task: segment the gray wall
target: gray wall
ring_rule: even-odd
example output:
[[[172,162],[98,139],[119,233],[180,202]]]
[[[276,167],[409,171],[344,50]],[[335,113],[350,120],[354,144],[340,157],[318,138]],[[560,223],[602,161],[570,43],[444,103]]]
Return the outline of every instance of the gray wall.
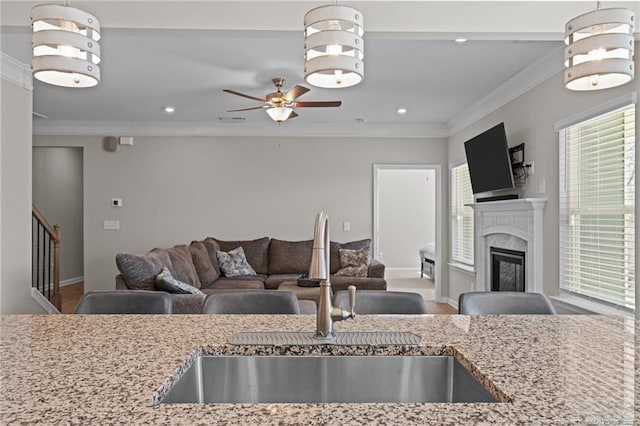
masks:
[[[538,86],[463,130],[449,137],[448,159],[450,164],[465,159],[463,142],[500,122],[505,122],[507,137],[510,147],[525,142],[525,156],[527,162],[535,161],[535,175],[530,177],[526,185],[518,190],[521,197],[543,197],[548,199],[544,212],[544,292],[549,295],[557,295],[559,287],[559,258],[558,183],[559,179],[558,148],[558,135],[554,129],[554,123],[595,107],[634,91],[640,90],[640,79],[636,78],[632,83],[616,88],[592,92],[572,92],[564,88],[562,73],[558,73]],[[470,282],[476,278],[456,271],[450,274],[450,299],[457,301],[459,293],[470,290]],[[539,193],[539,182],[543,177],[546,181],[546,194]],[[640,111],[637,106],[636,115]],[[635,122],[640,123],[637,116]]]
[[[388,267],[411,268],[420,269],[419,249],[423,247],[430,242],[435,242],[435,198],[435,170],[379,169],[378,174],[379,208],[379,246],[376,251],[384,253],[381,259]]]
[[[83,171],[82,148],[37,147],[33,148],[33,203],[42,212],[49,223],[61,226],[60,261],[61,265],[60,276],[61,281],[74,282],[82,280],[83,274]]]
[[[373,163],[413,164],[418,163],[447,165],[446,139],[285,138],[201,137],[135,137],[134,146],[121,146],[116,153],[102,151],[101,136],[34,136],[35,146],[84,146],[84,201],[85,290],[113,289],[116,272],[115,255],[119,252],[143,253],[154,247],[165,247],[211,236],[226,239],[245,239],[266,236],[289,240],[312,239],[314,217],[321,209],[330,216],[331,240],[345,241],[372,237],[373,185]],[[103,230],[103,220],[120,220],[120,231]],[[111,208],[111,198],[123,198],[124,208]],[[344,220],[351,222],[351,232],[341,231]]]
[[[44,312],[31,297],[31,156],[32,92],[30,88],[21,87],[3,78],[0,82],[1,101],[0,116],[1,124],[0,173],[0,242],[0,314],[35,313]]]

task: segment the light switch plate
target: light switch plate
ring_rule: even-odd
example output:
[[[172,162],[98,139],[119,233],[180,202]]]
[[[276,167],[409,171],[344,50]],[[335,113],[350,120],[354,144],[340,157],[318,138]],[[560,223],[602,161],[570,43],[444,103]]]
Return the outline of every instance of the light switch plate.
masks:
[[[343,222],[343,231],[350,231],[350,222]]]
[[[546,191],[546,179],[544,178],[540,178],[539,181],[539,192],[540,194],[544,194]]]

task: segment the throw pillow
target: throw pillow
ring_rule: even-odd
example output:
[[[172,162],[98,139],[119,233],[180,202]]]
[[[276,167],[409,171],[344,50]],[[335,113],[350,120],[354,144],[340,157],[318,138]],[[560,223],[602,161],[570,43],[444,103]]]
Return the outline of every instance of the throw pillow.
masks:
[[[227,252],[219,251],[216,254],[219,265],[222,272],[225,276],[230,277],[244,275],[257,275],[255,271],[247,261],[243,248],[241,246]]]
[[[183,294],[194,294],[205,295],[202,291],[195,287],[191,285],[178,280],[174,278],[168,268],[164,267],[160,273],[156,277],[156,287],[160,290],[165,291],[170,293]]]
[[[143,255],[123,253],[117,254],[116,259],[117,266],[128,288],[134,290],[155,290],[155,278],[164,266],[171,266],[171,260],[166,250],[156,250]]]
[[[368,277],[368,266],[362,265],[357,267],[353,266],[345,267],[338,270],[335,274],[336,276],[340,276],[363,277]]]
[[[345,276],[366,277],[368,274],[368,268],[370,261],[370,252],[368,248],[362,248],[357,250],[345,249],[339,249],[340,257],[340,264],[341,268],[336,272],[336,275],[341,276]]]

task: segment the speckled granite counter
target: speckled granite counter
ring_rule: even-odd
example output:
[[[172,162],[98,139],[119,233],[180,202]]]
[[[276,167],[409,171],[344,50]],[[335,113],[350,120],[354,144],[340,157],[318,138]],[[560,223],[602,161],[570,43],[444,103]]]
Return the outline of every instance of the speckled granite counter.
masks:
[[[457,316],[384,317],[360,316],[356,320],[336,324],[336,330],[361,331],[395,330],[412,332],[422,336],[422,346],[416,348],[400,347],[301,347],[291,348],[261,347],[243,348],[226,344],[226,337],[235,331],[274,331],[272,324],[282,331],[309,331],[315,328],[315,316],[218,316],[196,315],[155,316],[108,316],[42,315],[42,316],[0,316],[0,424],[26,423],[96,425],[121,424],[334,424],[419,424],[423,425],[504,424],[564,425],[575,424],[634,424],[634,323],[621,318],[594,316],[529,316],[477,317]],[[354,354],[452,353],[498,393],[512,402],[489,404],[182,404],[151,405],[152,398],[199,347],[214,353],[350,353]]]

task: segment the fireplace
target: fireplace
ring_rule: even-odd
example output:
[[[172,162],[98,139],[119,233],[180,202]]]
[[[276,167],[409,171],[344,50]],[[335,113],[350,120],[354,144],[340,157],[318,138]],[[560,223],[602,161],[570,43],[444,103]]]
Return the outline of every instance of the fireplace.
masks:
[[[491,291],[514,291],[525,292],[525,252],[521,251],[507,249],[494,247],[490,247],[491,271]]]
[[[509,278],[508,284],[498,287],[498,291],[510,289],[517,291],[532,292],[543,292],[543,209],[547,199],[541,198],[523,198],[519,199],[476,203],[470,205],[474,210],[475,256],[476,280],[473,291],[494,291],[492,269],[503,270],[503,275],[514,273],[518,278]],[[490,251],[495,248],[503,249],[501,260],[503,264],[494,267],[494,259]],[[524,254],[521,260],[513,259],[513,250]]]

